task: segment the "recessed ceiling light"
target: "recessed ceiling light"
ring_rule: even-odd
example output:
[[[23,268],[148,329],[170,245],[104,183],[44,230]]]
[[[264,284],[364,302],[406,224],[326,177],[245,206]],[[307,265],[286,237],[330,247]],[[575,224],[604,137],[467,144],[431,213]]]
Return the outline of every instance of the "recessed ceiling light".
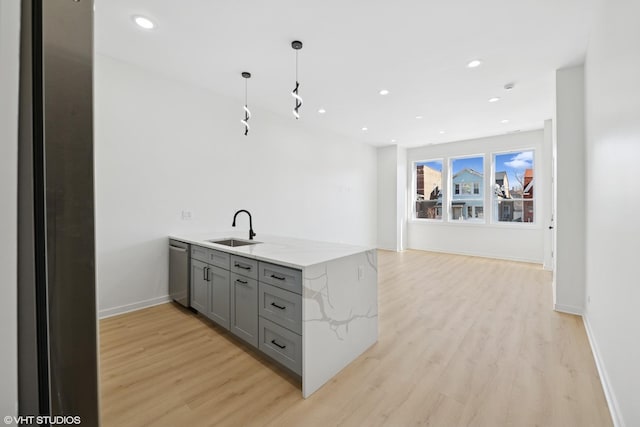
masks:
[[[419,120],[423,118],[423,116],[419,115],[415,117],[415,118]]]
[[[493,103],[498,101],[501,99],[498,97],[493,97],[489,99],[488,102]]]
[[[475,60],[470,61],[467,65],[468,68],[475,68],[481,65],[482,63],[483,62],[477,59]]]
[[[368,128],[367,127],[362,127],[362,131],[366,131],[364,132],[368,131]]]
[[[502,122],[501,123],[505,124],[510,122],[509,121],[508,119],[504,119],[500,121]]]
[[[141,28],[149,30],[154,28],[155,24],[149,19],[145,17],[141,16],[134,16],[133,19],[136,24]]]
[[[391,143],[395,143],[398,141],[395,139],[391,139]]]
[[[319,114],[325,114],[326,112],[327,111],[323,108],[320,108],[318,111]]]
[[[441,134],[445,134],[445,131],[444,130],[440,130],[439,133]]]
[[[383,89],[379,91],[379,94],[385,96],[383,95],[387,95],[389,94],[389,90],[385,89]]]

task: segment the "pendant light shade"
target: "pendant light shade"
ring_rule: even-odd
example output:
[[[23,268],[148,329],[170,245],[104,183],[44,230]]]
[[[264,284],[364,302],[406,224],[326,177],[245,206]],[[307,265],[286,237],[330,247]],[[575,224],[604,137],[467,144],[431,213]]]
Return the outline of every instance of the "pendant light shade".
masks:
[[[295,51],[296,57],[296,64],[295,73],[296,81],[294,90],[290,93],[295,100],[295,105],[293,110],[293,114],[296,119],[300,118],[299,110],[303,104],[303,100],[299,94],[299,89],[300,85],[298,79],[298,52],[302,49],[303,45],[301,41],[294,41],[290,44]]]
[[[248,80],[252,75],[248,72],[242,72],[241,74],[245,81],[245,103],[243,107],[245,115],[241,122],[244,126],[245,130],[243,135],[247,136],[250,129],[248,122],[251,117],[251,113],[248,107],[247,98]]]

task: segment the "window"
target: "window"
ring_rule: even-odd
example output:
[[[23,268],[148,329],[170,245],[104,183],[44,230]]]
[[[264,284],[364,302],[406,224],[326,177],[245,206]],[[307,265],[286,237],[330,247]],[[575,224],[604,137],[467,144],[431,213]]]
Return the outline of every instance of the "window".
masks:
[[[442,219],[442,160],[432,160],[430,161],[421,161],[415,163],[415,218],[430,219]]]
[[[495,222],[525,222],[530,223],[534,222],[534,150],[498,154],[494,155],[494,164],[495,176],[493,194],[493,209]]]
[[[479,157],[457,158],[451,160],[451,186],[454,190],[451,200],[451,216],[452,220],[464,221],[473,220],[484,220],[483,207],[484,157],[480,156]]]

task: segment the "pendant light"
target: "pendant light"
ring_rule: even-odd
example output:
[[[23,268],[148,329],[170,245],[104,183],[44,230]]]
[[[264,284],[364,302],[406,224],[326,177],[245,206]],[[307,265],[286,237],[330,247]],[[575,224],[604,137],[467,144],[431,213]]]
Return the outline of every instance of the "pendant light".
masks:
[[[300,118],[299,111],[300,107],[303,105],[303,101],[298,92],[299,91],[298,72],[298,50],[302,49],[303,45],[301,41],[293,41],[291,44],[292,48],[296,51],[296,70],[295,68],[296,82],[295,87],[291,94],[295,99],[295,106],[293,110],[293,114],[296,120]]]
[[[242,76],[245,80],[245,102],[244,106],[245,116],[241,121],[245,128],[244,135],[247,136],[250,128],[248,122],[251,117],[251,113],[248,107],[247,100],[247,92],[248,80],[251,76],[252,75],[248,72],[242,72],[241,74]]]

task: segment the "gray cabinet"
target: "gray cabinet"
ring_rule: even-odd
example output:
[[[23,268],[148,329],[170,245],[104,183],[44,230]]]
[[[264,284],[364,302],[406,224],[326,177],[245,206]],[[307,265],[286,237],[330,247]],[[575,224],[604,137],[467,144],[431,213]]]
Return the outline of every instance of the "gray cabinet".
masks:
[[[190,301],[190,305],[199,312],[206,314],[207,310],[208,296],[208,283],[207,279],[208,265],[204,262],[192,258],[191,263],[191,278]]]
[[[298,334],[302,334],[302,323],[301,319],[302,313],[302,301],[300,295],[275,287],[265,283],[260,283],[259,288],[259,315],[283,326]]]
[[[230,270],[235,273],[254,279],[258,280],[258,262],[255,260],[234,255],[231,255],[230,262]]]
[[[259,349],[297,374],[302,375],[302,271],[270,263],[258,262],[258,286],[259,300],[258,304],[259,320]]]
[[[229,329],[229,301],[230,275],[229,271],[215,266],[210,265],[208,268],[207,280],[208,278],[208,300],[206,316],[226,329]]]
[[[198,260],[204,262],[208,262],[209,260],[209,250],[200,246],[192,245],[191,248],[191,259],[194,260]]]
[[[260,335],[259,348],[263,352],[293,371],[299,375],[302,373],[302,342],[301,335],[296,334],[285,328],[264,318],[259,318]]]
[[[259,271],[258,273],[260,282],[269,284],[298,294],[302,294],[302,271],[282,266],[264,262],[259,262]]]
[[[196,259],[192,258],[191,263],[191,294],[190,301],[193,308],[215,322],[229,330],[229,299],[230,277],[229,271]],[[203,254],[196,249],[196,253],[200,255]],[[206,259],[209,259],[207,252]],[[192,248],[192,257],[194,252]]]
[[[231,273],[231,290],[230,307],[231,311],[230,318],[230,331],[235,335],[244,340],[255,347],[258,347],[258,281],[235,273]]]
[[[291,370],[300,375],[302,366],[302,274],[301,270],[270,263],[263,262],[217,250],[191,245],[191,306],[204,315]]]

